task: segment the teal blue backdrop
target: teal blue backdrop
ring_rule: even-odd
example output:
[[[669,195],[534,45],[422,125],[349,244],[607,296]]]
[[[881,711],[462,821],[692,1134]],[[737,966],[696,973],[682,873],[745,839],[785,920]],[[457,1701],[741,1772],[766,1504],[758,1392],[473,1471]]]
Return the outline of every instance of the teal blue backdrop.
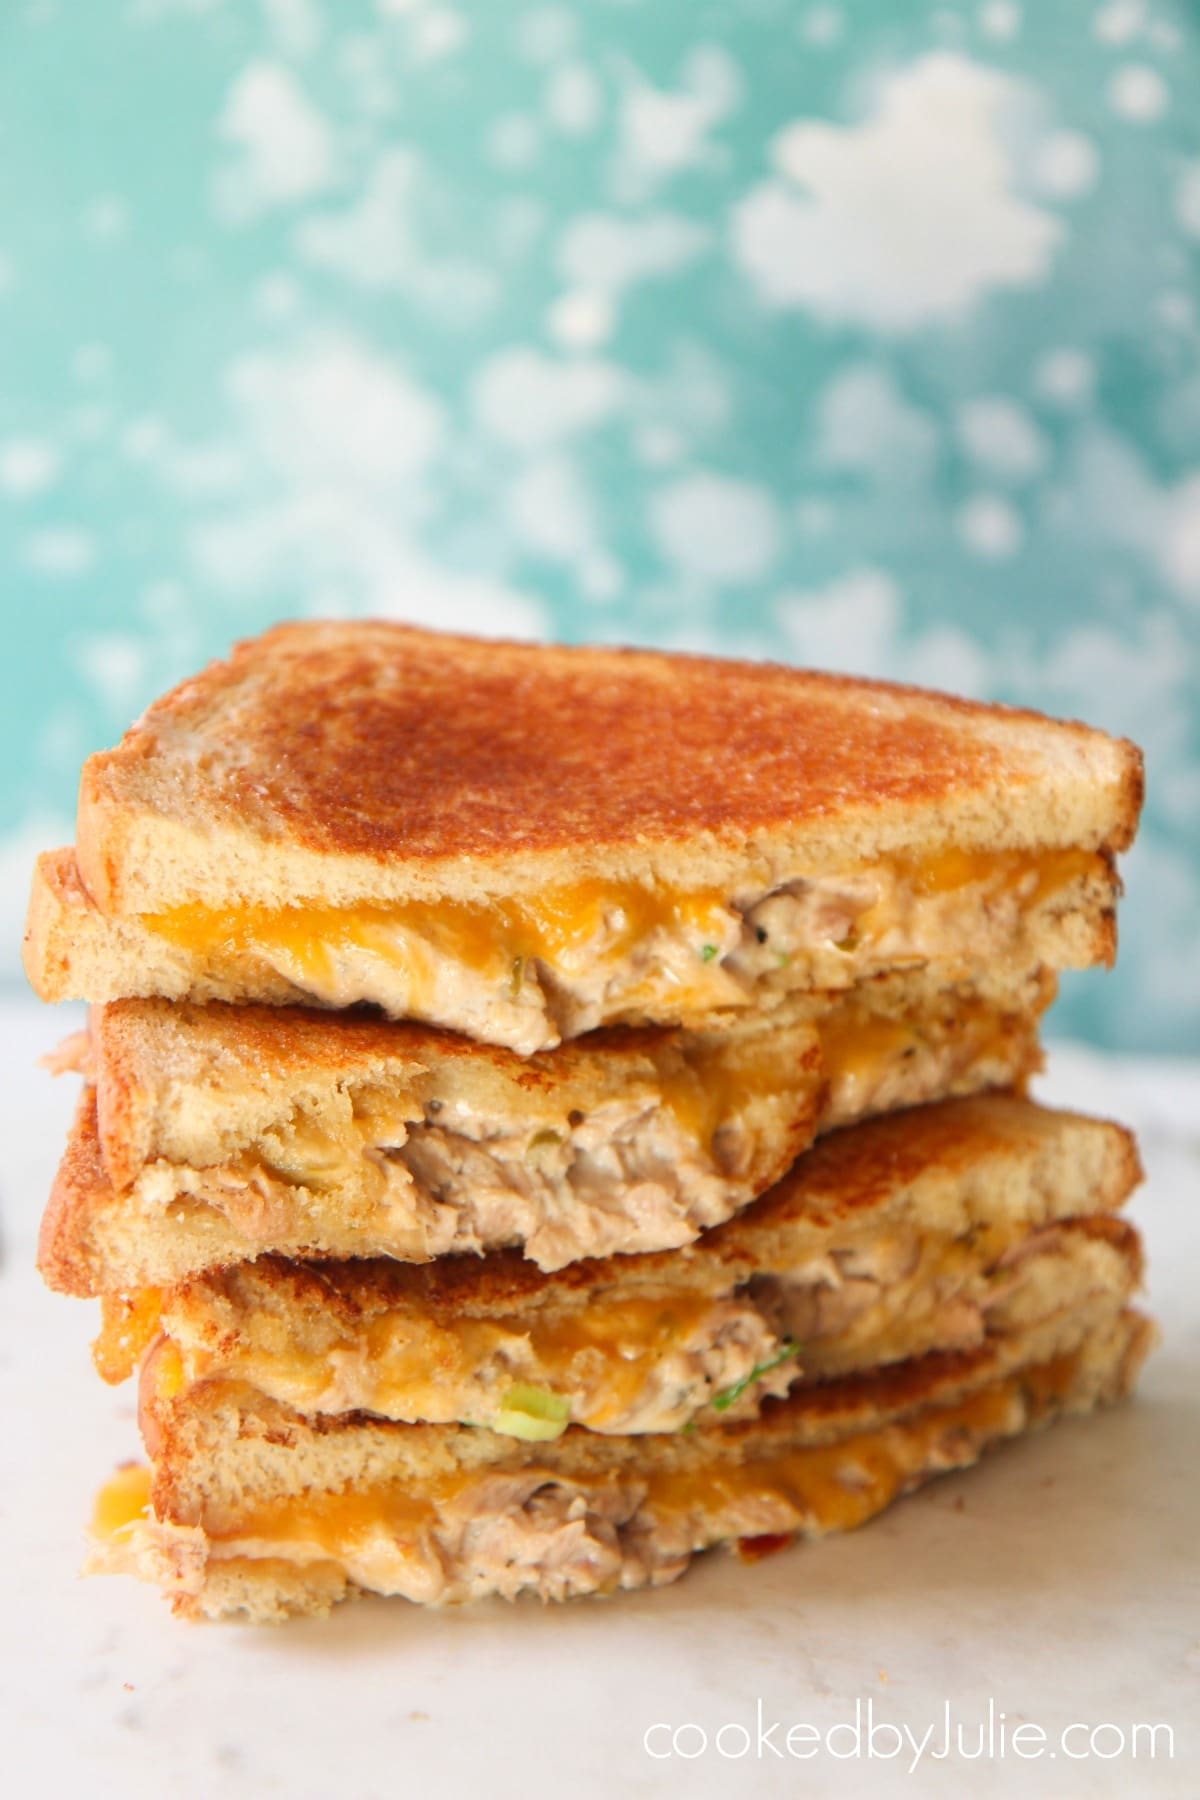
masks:
[[[468,629],[717,648],[895,676],[1084,716],[1146,746],[1151,787],[1143,836],[1130,860],[1120,970],[1070,982],[1058,1025],[1115,1045],[1200,1050],[1200,374],[1196,277],[1200,251],[1200,13],[1177,0],[996,0],[945,6],[906,0],[587,0],[548,6],[493,0],[8,0],[0,12],[0,576],[5,628],[0,897],[9,978],[33,849],[69,837],[77,765],[158,692],[239,636],[285,614],[381,614]]]

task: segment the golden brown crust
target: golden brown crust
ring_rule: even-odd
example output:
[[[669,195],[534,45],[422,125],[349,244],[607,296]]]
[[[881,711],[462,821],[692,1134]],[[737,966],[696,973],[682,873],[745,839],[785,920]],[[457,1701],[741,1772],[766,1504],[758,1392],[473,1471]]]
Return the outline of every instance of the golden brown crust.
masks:
[[[107,912],[147,910],[193,898],[263,897],[277,905],[281,849],[358,860],[358,873],[401,864],[417,887],[425,869],[445,891],[454,877],[505,888],[504,868],[543,869],[612,863],[653,878],[667,849],[691,842],[726,866],[768,865],[777,840],[827,856],[831,820],[842,835],[912,814],[928,831],[949,799],[965,816],[964,841],[1077,842],[1120,850],[1135,828],[1142,765],[1135,747],[1079,725],[886,684],[778,667],[638,651],[483,643],[386,623],[304,623],[276,627],[157,701],[114,750],[91,757],[83,768],[78,817],[78,857],[87,888]],[[168,821],[193,834],[184,891],[167,892],[175,878],[135,851],[143,826],[163,832]],[[1063,790],[1032,832],[1021,827],[1021,808],[1038,787]],[[1059,827],[1082,780],[1103,791],[1103,804]],[[236,828],[247,835],[231,866],[218,870],[219,852]]]
[[[92,1232],[93,1213],[107,1201],[111,1188],[102,1161],[96,1121],[94,1094],[86,1088],[79,1100],[62,1159],[57,1170],[39,1230],[37,1268],[49,1287],[58,1292],[87,1298],[99,1291],[96,1284],[100,1272],[95,1266]]]
[[[1042,1106],[1014,1095],[980,1095],[885,1115],[834,1133],[817,1141],[771,1195],[774,1222],[781,1225],[802,1217],[827,1225],[877,1205],[882,1197],[906,1189],[931,1170],[947,1181],[966,1179],[990,1156],[1001,1154],[1032,1156],[1058,1133],[1071,1132],[1075,1178],[1079,1181],[1085,1144],[1091,1148],[1096,1173],[1104,1169],[1104,1191],[1114,1195],[1111,1205],[1119,1205],[1142,1179],[1143,1173],[1133,1133],[1116,1123]]]

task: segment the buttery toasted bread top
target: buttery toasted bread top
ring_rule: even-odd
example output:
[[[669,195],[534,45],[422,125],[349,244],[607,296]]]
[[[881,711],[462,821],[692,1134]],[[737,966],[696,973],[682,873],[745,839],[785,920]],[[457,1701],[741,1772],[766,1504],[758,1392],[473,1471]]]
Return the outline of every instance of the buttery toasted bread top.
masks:
[[[87,890],[108,912],[150,912],[182,905],[362,903],[507,894],[592,878],[660,881],[687,887],[772,880],[945,846],[1124,848],[1132,836],[1141,799],[1141,759],[1133,746],[1082,726],[906,688],[778,667],[638,651],[479,642],[383,622],[278,625],[159,700],[113,749],[84,764],[78,816],[78,858]]]

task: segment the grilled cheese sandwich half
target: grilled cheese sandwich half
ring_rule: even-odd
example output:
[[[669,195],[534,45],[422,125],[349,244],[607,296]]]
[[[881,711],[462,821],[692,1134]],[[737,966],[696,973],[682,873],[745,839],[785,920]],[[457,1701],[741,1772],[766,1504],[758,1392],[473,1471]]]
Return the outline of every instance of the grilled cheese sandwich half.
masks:
[[[121,1470],[100,1496],[93,1525],[92,1570],[131,1572],[158,1584],[183,1615],[277,1620],[368,1591],[436,1605],[530,1592],[554,1600],[669,1582],[702,1550],[726,1541],[754,1551],[857,1526],[932,1475],[970,1465],[989,1447],[1069,1413],[1083,1413],[1128,1391],[1152,1340],[1152,1329],[1138,1315],[1098,1300],[973,1351],[906,1363],[883,1372],[831,1381],[768,1404],[760,1418],[707,1431],[631,1439],[572,1430],[553,1443],[521,1444],[486,1430],[305,1417],[241,1384],[213,1381],[176,1393],[150,1379],[141,1417],[153,1468]]]
[[[25,939],[28,975],[44,999],[178,998],[372,1004],[529,1054],[609,1024],[703,1024],[714,1015],[935,960],[950,980],[976,966],[1069,968],[1112,959],[1117,882],[1112,859],[1133,837],[1141,795],[1141,761],[1134,747],[1078,726],[909,690],[772,667],[638,653],[478,643],[381,624],[281,626],[154,705],[115,750],[89,759],[81,781],[77,848],[40,859]]]
[[[692,1245],[673,1252],[577,1263],[557,1275],[544,1275],[514,1255],[447,1259],[421,1269],[385,1261],[306,1266],[266,1257],[167,1289],[106,1298],[96,1363],[109,1380],[123,1379],[144,1350],[174,1392],[213,1379],[245,1383],[303,1413],[368,1413],[409,1422],[470,1423],[534,1441],[552,1440],[573,1424],[609,1434],[668,1432],[749,1415],[794,1384],[982,1343],[1104,1295],[1115,1304],[1129,1299],[1140,1277],[1140,1252],[1133,1228],[1110,1217],[1140,1175],[1132,1139],[1116,1125],[1046,1110],[1008,1095],[990,1095],[892,1115],[825,1138],[769,1194]]]

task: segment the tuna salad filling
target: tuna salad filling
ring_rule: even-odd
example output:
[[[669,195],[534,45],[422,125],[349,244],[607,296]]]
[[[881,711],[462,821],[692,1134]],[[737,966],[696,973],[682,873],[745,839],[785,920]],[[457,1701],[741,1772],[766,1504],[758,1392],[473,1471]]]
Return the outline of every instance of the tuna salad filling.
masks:
[[[925,865],[892,860],[844,876],[792,880],[766,891],[737,897],[712,892],[674,896],[626,884],[594,884],[547,895],[538,908],[498,900],[491,908],[416,905],[256,915],[246,919],[148,916],[150,929],[182,945],[253,955],[305,994],[337,1008],[370,1001],[397,1017],[420,1018],[527,1055],[615,1022],[684,1022],[813,987],[844,986],[872,974],[937,958],[1030,960],[1023,926],[1038,903],[1086,875],[1111,880],[1103,856],[1074,851],[944,853]]]

